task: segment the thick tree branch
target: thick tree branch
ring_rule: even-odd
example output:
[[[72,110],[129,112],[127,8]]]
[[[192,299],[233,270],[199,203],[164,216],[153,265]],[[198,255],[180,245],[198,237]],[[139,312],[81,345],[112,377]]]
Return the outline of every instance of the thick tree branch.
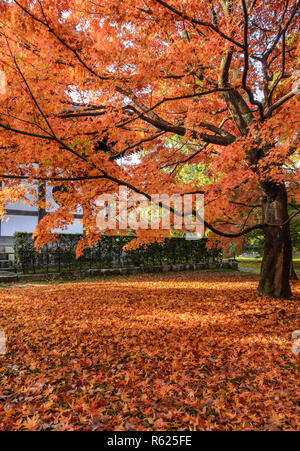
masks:
[[[140,119],[152,125],[158,129],[162,131],[169,132],[181,136],[185,136],[188,131],[192,132],[192,139],[198,139],[205,142],[215,144],[222,146],[227,146],[235,141],[236,137],[232,135],[228,136],[212,135],[200,132],[193,130],[189,130],[182,126],[178,126],[167,123],[165,121],[161,121],[156,119],[153,119],[143,114],[140,114]],[[204,128],[208,128],[208,126],[215,127],[205,123]],[[201,126],[201,122],[199,125]]]
[[[272,113],[281,106],[289,100],[298,94],[299,94],[300,90],[297,86],[294,90],[284,96],[276,102],[270,107],[266,110],[265,115],[267,117],[271,117]]]

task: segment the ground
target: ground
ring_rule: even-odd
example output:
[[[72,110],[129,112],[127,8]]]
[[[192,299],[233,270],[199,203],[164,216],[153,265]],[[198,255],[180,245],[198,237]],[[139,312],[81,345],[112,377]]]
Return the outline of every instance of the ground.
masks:
[[[294,300],[281,302],[256,296],[257,276],[225,273],[199,273],[195,272],[111,278],[99,281],[0,288],[0,323],[8,338],[7,355],[0,359],[0,430],[244,430],[298,430],[297,420],[297,373],[299,358],[292,351],[292,332],[299,328],[300,282],[293,283]]]

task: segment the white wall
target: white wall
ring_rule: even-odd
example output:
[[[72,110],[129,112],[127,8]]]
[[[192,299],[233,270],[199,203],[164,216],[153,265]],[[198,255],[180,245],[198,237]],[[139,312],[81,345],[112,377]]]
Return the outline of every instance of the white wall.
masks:
[[[1,236],[13,236],[17,232],[23,232],[32,233],[37,225],[38,221],[38,217],[18,216],[5,216],[5,217],[1,224]]]
[[[13,236],[17,232],[22,232],[33,233],[38,223],[38,216],[23,216],[11,215],[7,214],[1,223],[1,232],[0,236]],[[75,219],[73,224],[72,224],[65,230],[55,229],[52,233],[83,233],[83,227],[79,219]],[[38,211],[36,207],[31,207],[22,203],[20,204],[14,203],[12,204],[7,204],[5,208],[8,210],[16,210],[36,212]],[[47,202],[51,203],[50,211],[55,211],[58,206],[54,201],[52,197],[52,189],[47,188]],[[81,214],[82,212],[80,208],[77,213]]]
[[[6,215],[4,219],[1,224],[1,236],[13,236],[17,232],[22,232],[33,233],[38,223],[38,218],[29,216],[18,216]],[[83,227],[79,219],[75,219],[74,223],[68,226],[67,230],[63,230],[57,229],[53,230],[53,233],[72,233],[70,234],[79,233],[83,233]],[[18,210],[20,207],[18,205]]]

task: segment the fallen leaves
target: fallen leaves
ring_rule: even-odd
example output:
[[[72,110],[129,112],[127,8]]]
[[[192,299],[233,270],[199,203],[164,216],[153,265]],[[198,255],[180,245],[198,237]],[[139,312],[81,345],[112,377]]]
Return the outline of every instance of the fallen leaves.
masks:
[[[0,358],[0,430],[249,430],[297,430],[299,413],[297,403],[299,358],[292,351],[292,332],[296,330],[300,290],[299,282],[294,287],[296,301],[282,301],[260,298],[254,294],[256,279],[244,276],[193,274],[156,275],[102,280],[98,282],[7,288],[0,291],[0,323],[7,336],[7,356]]]

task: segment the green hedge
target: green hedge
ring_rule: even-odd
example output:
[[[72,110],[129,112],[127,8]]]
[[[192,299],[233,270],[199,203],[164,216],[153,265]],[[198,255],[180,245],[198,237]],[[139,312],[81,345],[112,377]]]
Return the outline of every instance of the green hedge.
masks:
[[[141,247],[136,250],[128,251],[123,251],[124,245],[133,239],[130,237],[119,237],[103,236],[96,246],[86,249],[83,256],[78,259],[75,258],[77,244],[83,235],[77,234],[59,234],[57,243],[47,245],[39,252],[35,251],[34,244],[31,234],[23,233],[16,233],[14,237],[15,264],[18,271],[26,274],[33,273],[37,273],[66,272],[87,269],[139,266],[151,266],[158,265],[208,263],[210,261],[222,261],[222,251],[218,250],[213,250],[207,253],[206,246],[207,239],[188,241],[183,238],[178,238],[166,239],[163,245],[154,242],[147,247]]]

